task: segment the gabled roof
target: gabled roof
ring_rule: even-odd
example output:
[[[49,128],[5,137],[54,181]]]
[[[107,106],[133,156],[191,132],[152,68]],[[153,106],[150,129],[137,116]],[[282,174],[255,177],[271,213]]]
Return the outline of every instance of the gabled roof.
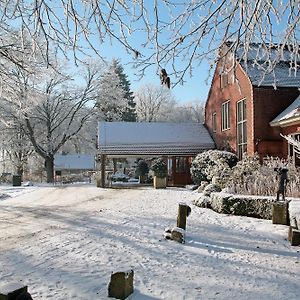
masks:
[[[95,157],[94,155],[84,154],[70,154],[62,155],[58,154],[54,156],[54,161],[55,169],[58,170],[63,170],[61,169],[68,170],[94,170],[95,168]]]
[[[300,57],[299,46],[294,52],[293,46],[274,45],[258,43],[251,43],[247,49],[246,56],[243,45],[236,50],[235,55],[236,59],[241,65],[248,75],[253,86],[265,86],[299,88],[300,86],[300,70],[291,67],[291,62],[296,63],[298,67],[300,64]],[[269,63],[273,64],[276,62],[275,67],[269,65]],[[231,47],[231,43],[227,43],[227,46]]]
[[[273,120],[270,123],[271,126],[279,126],[283,127],[295,124],[300,124],[300,96],[298,96],[298,98],[289,106],[282,112]]]
[[[103,154],[119,156],[135,156],[139,155],[148,156],[172,155],[185,156],[193,156],[205,150],[215,148],[214,143],[207,130],[202,124],[196,123],[167,123],[155,122],[149,123],[143,122],[139,123],[131,122],[99,122],[98,144],[99,154]]]

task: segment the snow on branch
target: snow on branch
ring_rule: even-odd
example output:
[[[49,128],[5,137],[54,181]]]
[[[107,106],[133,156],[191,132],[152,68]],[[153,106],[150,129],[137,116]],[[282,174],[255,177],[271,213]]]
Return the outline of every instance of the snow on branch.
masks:
[[[20,50],[30,47],[33,55],[39,53],[50,67],[53,63],[53,52],[59,57],[64,56],[69,59],[71,53],[76,63],[82,60],[82,53],[91,53],[90,49],[101,57],[101,45],[116,42],[131,56],[141,76],[149,66],[156,65],[157,71],[163,68],[167,68],[174,84],[182,82],[187,75],[191,75],[195,66],[208,59],[214,65],[220,45],[232,40],[231,50],[235,53],[240,50],[244,61],[247,61],[253,43],[259,43],[261,48],[252,58],[254,64],[260,66],[267,72],[272,72],[276,65],[285,59],[290,65],[290,73],[295,75],[299,68],[299,40],[298,36],[300,20],[299,5],[298,1],[232,0],[157,1],[131,0],[102,1],[70,0],[53,1],[49,0],[12,0],[0,2],[0,56],[17,64],[23,64],[15,54],[15,49]],[[19,45],[14,41],[12,46],[9,36],[13,28],[18,34]],[[25,40],[29,36],[31,40],[30,46]],[[284,57],[287,49],[288,56]]]

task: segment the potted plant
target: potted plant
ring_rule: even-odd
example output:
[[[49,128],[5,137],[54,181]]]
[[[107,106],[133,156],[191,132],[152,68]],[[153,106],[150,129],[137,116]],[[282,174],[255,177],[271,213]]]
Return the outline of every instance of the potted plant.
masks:
[[[167,179],[167,165],[165,161],[161,158],[155,160],[151,167],[151,169],[154,173],[154,181],[153,181],[155,189],[156,188],[166,188],[167,182],[166,177]]]

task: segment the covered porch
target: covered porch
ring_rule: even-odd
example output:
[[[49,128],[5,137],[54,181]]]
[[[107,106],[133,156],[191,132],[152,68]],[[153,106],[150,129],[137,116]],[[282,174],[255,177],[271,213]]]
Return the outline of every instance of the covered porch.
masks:
[[[98,161],[100,161],[101,179],[101,187],[106,187],[106,162],[107,158],[142,158],[147,159],[161,157],[167,161],[168,165],[168,186],[181,186],[192,183],[190,175],[190,166],[193,158],[199,153],[203,151],[215,148],[214,143],[207,130],[202,124],[196,123],[162,123],[158,122],[154,123],[114,122],[100,122],[98,128]]]

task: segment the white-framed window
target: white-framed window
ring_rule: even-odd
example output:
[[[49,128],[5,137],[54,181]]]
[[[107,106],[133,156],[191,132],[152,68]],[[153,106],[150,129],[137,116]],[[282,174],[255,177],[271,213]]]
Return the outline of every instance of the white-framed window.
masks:
[[[216,112],[215,112],[213,113],[212,114],[212,131],[215,132],[217,131],[216,115]]]
[[[237,154],[239,159],[242,159],[243,153],[247,152],[247,125],[246,104],[246,99],[244,99],[237,102]]]
[[[292,160],[296,166],[300,166],[300,154],[295,151],[295,146],[294,146],[290,144],[288,144],[289,148],[289,156]],[[295,140],[300,142],[300,133],[298,133],[290,135],[295,139]]]
[[[227,101],[222,104],[221,113],[221,129],[222,131],[230,129],[230,101]]]

